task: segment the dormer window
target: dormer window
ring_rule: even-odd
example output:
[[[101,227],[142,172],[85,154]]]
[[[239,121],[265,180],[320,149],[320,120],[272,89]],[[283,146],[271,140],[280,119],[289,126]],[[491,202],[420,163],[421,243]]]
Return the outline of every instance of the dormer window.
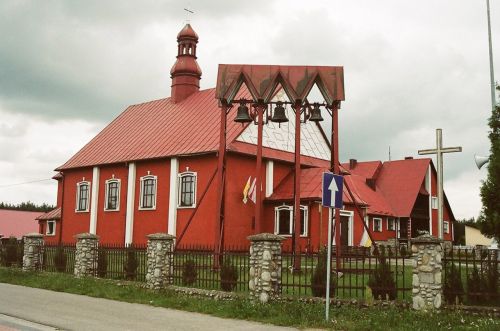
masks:
[[[140,195],[140,205],[139,209],[145,210],[152,209],[156,209],[156,203],[157,181],[157,176],[148,175],[140,178],[141,185],[140,188],[141,188]]]
[[[78,212],[88,212],[89,210],[89,200],[90,186],[90,182],[86,181],[82,181],[78,183],[77,184],[76,209],[74,209]]]
[[[178,208],[192,208],[196,206],[196,195],[197,177],[197,173],[195,172],[186,171],[178,175]]]
[[[104,209],[107,211],[118,211],[119,209],[120,197],[120,180],[118,179],[110,179],[105,182],[105,205]]]

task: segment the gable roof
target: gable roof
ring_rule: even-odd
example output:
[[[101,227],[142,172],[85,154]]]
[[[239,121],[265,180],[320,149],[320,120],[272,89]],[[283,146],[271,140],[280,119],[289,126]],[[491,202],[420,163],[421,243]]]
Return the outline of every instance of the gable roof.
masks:
[[[425,158],[421,159],[409,159],[384,162],[381,170],[378,176],[376,183],[383,193],[385,197],[390,203],[397,216],[402,217],[409,217],[413,208],[424,179],[431,160],[430,158]]]
[[[0,209],[0,232],[4,237],[8,237],[13,236],[18,238],[22,238],[22,236],[29,233],[38,232],[39,228],[38,223],[35,218],[40,215],[40,212],[36,212],[13,210]]]
[[[61,217],[61,206],[50,211],[40,215],[35,219],[39,220],[59,220]]]
[[[349,173],[358,175],[367,178],[373,178],[375,175],[378,169],[382,166],[382,162],[380,161],[366,161],[362,162],[356,162],[356,163],[355,167],[351,169],[350,167],[350,163],[343,163],[341,164]]]

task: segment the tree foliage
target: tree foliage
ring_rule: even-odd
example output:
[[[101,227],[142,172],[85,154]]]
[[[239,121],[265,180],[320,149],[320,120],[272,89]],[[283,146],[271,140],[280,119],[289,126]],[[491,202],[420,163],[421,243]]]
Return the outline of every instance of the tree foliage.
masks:
[[[12,204],[4,202],[0,202],[0,209],[15,210],[26,211],[47,212],[52,210],[56,207],[55,206],[44,203],[40,205],[38,205],[30,201],[26,201],[28,202],[24,202],[17,204]]]
[[[490,156],[488,164],[488,174],[487,179],[483,182],[480,193],[483,207],[478,220],[482,231],[487,236],[496,238],[496,240],[500,242],[500,106],[498,105],[492,110],[492,114],[489,120],[489,124],[490,128],[489,137],[491,145],[490,152]],[[496,89],[500,90],[498,85]]]

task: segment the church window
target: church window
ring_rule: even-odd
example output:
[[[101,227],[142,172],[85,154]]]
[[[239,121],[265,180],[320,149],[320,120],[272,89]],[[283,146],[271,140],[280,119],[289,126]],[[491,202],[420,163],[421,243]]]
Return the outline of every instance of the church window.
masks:
[[[431,199],[431,205],[432,209],[438,209],[438,201],[437,197],[433,196]]]
[[[183,208],[188,208],[196,206],[196,195],[197,177],[197,173],[188,171],[182,173],[178,175],[178,207]]]
[[[140,209],[156,209],[156,203],[157,181],[157,177],[149,175],[140,178],[141,185],[140,188]]]
[[[291,206],[284,205],[275,208],[275,234],[288,236],[293,234],[293,207]],[[308,228],[308,208],[305,206],[300,206],[300,236],[307,236]]]
[[[373,231],[376,232],[382,232],[382,219],[380,218],[373,218]]]
[[[395,219],[393,218],[387,218],[387,230],[391,231],[395,231]]]
[[[119,209],[120,193],[120,180],[118,179],[111,179],[106,181],[105,198],[105,210],[108,211],[118,211]]]
[[[82,181],[82,182],[77,183],[77,188],[76,207],[76,211],[79,212],[88,212],[89,210],[89,199],[90,187],[90,183],[86,181]]]
[[[49,220],[48,222],[47,220],[46,235],[52,236],[55,235],[56,228],[55,223],[56,222],[52,220]]]
[[[449,223],[448,221],[444,221],[443,224],[444,233],[447,234],[449,233]]]

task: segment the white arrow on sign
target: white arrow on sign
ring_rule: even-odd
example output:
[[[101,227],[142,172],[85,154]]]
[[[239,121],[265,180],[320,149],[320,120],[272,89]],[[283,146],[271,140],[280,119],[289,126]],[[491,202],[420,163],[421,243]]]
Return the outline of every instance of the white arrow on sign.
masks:
[[[332,178],[332,180],[328,188],[331,192],[331,201],[330,206],[335,206],[336,196],[337,191],[338,193],[338,187],[335,178]]]

